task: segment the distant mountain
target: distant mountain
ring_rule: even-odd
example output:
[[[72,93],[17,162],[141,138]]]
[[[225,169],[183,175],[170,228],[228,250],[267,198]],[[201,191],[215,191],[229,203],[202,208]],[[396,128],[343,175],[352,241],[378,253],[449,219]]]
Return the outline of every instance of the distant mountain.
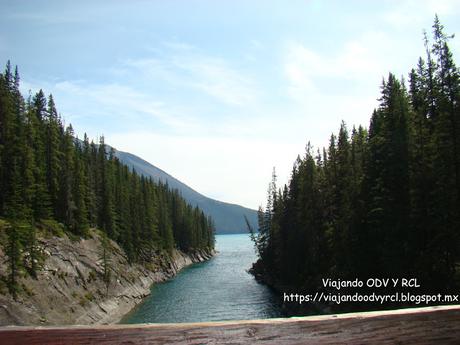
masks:
[[[212,217],[215,223],[217,234],[242,233],[248,232],[244,218],[245,215],[253,226],[256,228],[257,220],[257,211],[234,204],[226,203],[209,198],[199,193],[188,186],[157,167],[135,155],[126,152],[115,150],[115,155],[125,164],[131,168],[135,169],[137,173],[151,177],[157,181],[167,182],[170,188],[179,190],[183,198],[189,202],[192,206],[197,206],[201,209],[208,215]]]

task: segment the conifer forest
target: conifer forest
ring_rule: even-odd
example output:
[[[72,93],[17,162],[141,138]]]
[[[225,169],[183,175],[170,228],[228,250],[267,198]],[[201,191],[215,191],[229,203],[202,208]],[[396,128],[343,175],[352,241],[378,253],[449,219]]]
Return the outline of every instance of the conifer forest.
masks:
[[[424,41],[426,54],[410,72],[407,79],[390,74],[382,82],[378,108],[373,111],[368,129],[362,126],[350,128],[342,121],[338,134],[331,134],[328,148],[317,150],[309,143],[304,154],[295,161],[289,183],[278,189],[274,170],[265,208],[259,209],[259,232],[252,233],[259,259],[253,269],[280,285],[316,291],[321,285],[321,278],[346,279],[377,277],[416,277],[421,284],[421,291],[458,291],[460,279],[460,72],[453,59],[448,42],[454,37],[446,34],[442,25],[436,16],[431,39],[425,34]]]
[[[212,219],[208,218],[201,210],[186,203],[178,191],[170,189],[167,184],[158,183],[131,170],[114,156],[114,150],[106,145],[102,136],[97,144],[85,137],[81,140],[76,138],[71,125],[65,126],[56,108],[52,95],[46,97],[42,90],[24,99],[19,90],[20,79],[17,67],[13,70],[9,60],[4,71],[0,76],[0,218],[7,237],[1,239],[8,259],[9,274],[7,283],[11,292],[15,292],[19,271],[35,276],[38,268],[37,231],[46,230],[58,234],[60,230],[79,238],[88,236],[90,228],[98,228],[104,235],[120,244],[125,251],[130,262],[148,262],[152,255],[178,248],[185,252],[200,249],[211,250],[214,246],[214,228]]]

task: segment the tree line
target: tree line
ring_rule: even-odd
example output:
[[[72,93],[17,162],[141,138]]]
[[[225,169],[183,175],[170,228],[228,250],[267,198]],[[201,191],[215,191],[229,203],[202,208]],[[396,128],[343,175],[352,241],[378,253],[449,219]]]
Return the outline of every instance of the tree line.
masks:
[[[122,246],[131,262],[145,262],[160,251],[178,248],[186,252],[198,249],[212,249],[214,245],[214,227],[212,219],[206,216],[201,210],[186,203],[177,190],[170,190],[167,184],[157,183],[122,164],[115,155],[114,149],[106,145],[102,136],[97,145],[85,135],[82,141],[76,138],[71,125],[65,127],[55,105],[52,95],[46,96],[42,90],[26,99],[21,95],[19,88],[20,79],[17,66],[13,72],[9,60],[4,72],[0,74],[0,219],[7,235],[3,243],[8,257],[10,270],[10,287],[15,287],[15,272],[23,265],[32,275],[36,276],[37,229],[54,224],[62,224],[69,233],[83,237],[88,236],[90,228],[98,228]],[[28,258],[21,258],[21,254],[27,254]]]
[[[259,258],[254,267],[256,272],[267,275],[279,284],[298,288],[317,289],[322,278],[417,277],[424,290],[458,290],[460,275],[460,73],[454,62],[448,42],[453,36],[447,36],[437,16],[434,21],[432,42],[425,36],[426,59],[420,58],[416,67],[410,71],[408,82],[391,74],[382,83],[379,107],[373,111],[368,130],[361,126],[352,128],[351,133],[342,121],[338,135],[331,135],[328,148],[315,152],[309,142],[304,157],[297,157],[289,183],[282,188],[277,188],[275,170],[269,187],[266,208],[259,208],[259,232],[252,234]]]

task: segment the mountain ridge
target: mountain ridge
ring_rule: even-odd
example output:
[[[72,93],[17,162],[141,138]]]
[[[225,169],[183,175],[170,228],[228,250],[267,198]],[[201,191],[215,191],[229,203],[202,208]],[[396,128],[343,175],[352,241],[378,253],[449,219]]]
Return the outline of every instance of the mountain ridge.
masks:
[[[128,152],[118,150],[114,148],[115,156],[123,163],[138,173],[148,177],[152,177],[156,181],[160,181],[167,184],[172,189],[177,189],[185,200],[194,206],[198,206],[206,214],[212,217],[215,223],[217,234],[243,233],[247,232],[246,224],[244,218],[245,215],[253,227],[256,227],[257,221],[257,211],[246,207],[213,199],[202,194],[186,184],[182,182],[165,171],[140,157]]]

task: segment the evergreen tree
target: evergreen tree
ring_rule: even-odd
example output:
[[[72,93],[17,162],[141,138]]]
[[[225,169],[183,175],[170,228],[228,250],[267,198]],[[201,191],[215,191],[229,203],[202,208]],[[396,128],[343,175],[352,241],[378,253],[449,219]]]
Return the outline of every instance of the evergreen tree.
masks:
[[[45,144],[46,166],[46,177],[47,187],[49,191],[50,199],[53,209],[57,209],[58,205],[59,182],[60,164],[63,155],[60,150],[59,135],[60,122],[52,95],[50,95],[48,99],[48,104],[46,116],[44,123],[46,130]]]
[[[8,262],[7,260],[9,270],[8,277],[8,288],[14,299],[16,300],[19,288],[18,280],[20,273],[21,267],[22,255],[21,236],[18,228],[13,225],[6,226],[7,242],[5,248],[5,253],[8,258]]]
[[[22,246],[27,257],[23,265],[29,273],[33,278],[37,279],[37,273],[39,270],[40,254],[38,245],[37,241],[36,226],[35,222],[28,223],[26,222],[16,224],[19,230],[22,237]]]
[[[59,178],[59,192],[57,212],[58,219],[74,231],[77,226],[75,216],[77,209],[74,198],[73,189],[74,180],[75,150],[73,140],[73,130],[71,126],[66,128],[65,134],[61,137],[61,150],[63,154],[62,165]]]
[[[34,165],[34,197],[33,201],[34,219],[44,219],[49,218],[51,214],[50,203],[50,198],[46,182],[46,166],[45,143],[45,135],[44,120],[46,116],[46,110],[47,104],[46,99],[42,90],[40,90],[34,97],[32,101],[32,107],[29,113],[28,121],[30,121],[30,145],[34,151],[35,164]]]
[[[109,239],[106,234],[107,233],[102,232],[100,238],[100,242],[101,246],[100,251],[100,259],[102,267],[102,272],[103,280],[105,284],[106,288],[106,295],[107,297],[112,275],[111,274],[112,266],[112,262],[110,256],[110,243]]]
[[[72,169],[74,173],[73,176],[73,183],[72,193],[75,206],[74,225],[73,223],[72,229],[76,234],[86,236],[89,227],[88,220],[88,215],[86,203],[86,194],[87,192],[86,187],[87,183],[86,181],[85,172],[83,168],[83,161],[81,148],[79,143],[76,146],[76,155],[74,160]]]
[[[112,189],[113,185],[112,166],[112,160],[107,158],[107,148],[104,141],[104,137],[101,136],[98,151],[98,160],[97,162],[99,170],[98,183],[99,191],[98,189],[99,203],[98,207],[99,211],[99,218],[98,223],[102,228],[108,234],[109,238],[116,238],[116,234],[114,213],[113,196]]]

